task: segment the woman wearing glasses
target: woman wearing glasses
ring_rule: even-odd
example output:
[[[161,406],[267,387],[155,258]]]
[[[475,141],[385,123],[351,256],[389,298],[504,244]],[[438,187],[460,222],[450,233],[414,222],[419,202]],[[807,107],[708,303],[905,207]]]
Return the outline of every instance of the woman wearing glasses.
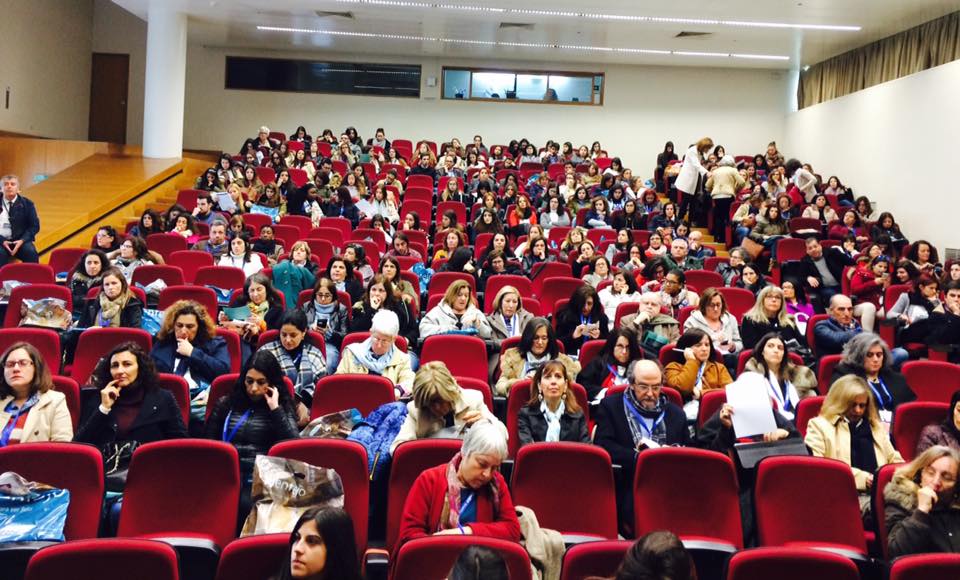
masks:
[[[831,379],[832,383],[847,375],[855,375],[865,380],[873,394],[881,420],[890,425],[896,407],[902,403],[912,401],[917,398],[902,374],[891,367],[892,357],[890,350],[879,336],[865,332],[857,335],[846,343],[843,350],[843,358],[837,366]]]
[[[3,369],[3,377],[0,386],[0,447],[21,443],[53,441],[70,442],[73,437],[73,427],[64,395],[54,390],[51,375],[40,353],[30,343],[18,342],[10,346],[0,358]]]

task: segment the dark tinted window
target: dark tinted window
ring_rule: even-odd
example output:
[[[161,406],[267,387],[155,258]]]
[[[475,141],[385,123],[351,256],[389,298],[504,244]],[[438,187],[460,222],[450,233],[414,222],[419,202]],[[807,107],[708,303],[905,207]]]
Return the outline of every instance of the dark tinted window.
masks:
[[[233,89],[293,92],[305,92],[413,97],[420,97],[421,66],[363,63],[344,63],[281,59],[271,59],[227,56],[226,61],[226,89]]]

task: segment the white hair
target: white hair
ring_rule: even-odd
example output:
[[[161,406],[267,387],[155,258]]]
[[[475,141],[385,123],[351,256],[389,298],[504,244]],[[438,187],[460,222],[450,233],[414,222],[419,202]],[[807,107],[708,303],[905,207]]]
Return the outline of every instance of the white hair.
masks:
[[[259,130],[260,133],[270,133],[270,131],[268,127],[266,126],[261,126]]]
[[[381,309],[372,317],[371,333],[379,333],[390,336],[395,337],[399,334],[399,321],[396,313],[388,309]]]
[[[718,165],[723,166],[727,166],[731,167],[735,166],[735,162],[734,158],[730,155],[725,155],[719,160]]]
[[[491,420],[482,420],[473,424],[467,431],[462,444],[461,454],[464,459],[476,453],[496,455],[502,459],[507,458],[507,441],[500,427]]]

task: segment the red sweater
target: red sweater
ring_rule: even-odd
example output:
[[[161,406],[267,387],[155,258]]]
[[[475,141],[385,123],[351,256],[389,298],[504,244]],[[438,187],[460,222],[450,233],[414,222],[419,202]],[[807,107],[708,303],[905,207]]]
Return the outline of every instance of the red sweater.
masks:
[[[851,281],[851,293],[856,296],[858,302],[869,302],[879,309],[881,307],[880,303],[885,291],[882,284],[868,268],[861,267],[854,272]]]
[[[413,485],[405,501],[398,537],[397,547],[412,539],[432,535],[438,528],[447,488],[446,474],[447,464],[443,464],[422,472]],[[494,507],[489,489],[483,488],[477,495],[477,522],[468,524],[475,535],[498,538],[516,542],[521,540],[520,525],[505,480],[498,471],[493,477],[500,496],[500,514],[493,514]]]

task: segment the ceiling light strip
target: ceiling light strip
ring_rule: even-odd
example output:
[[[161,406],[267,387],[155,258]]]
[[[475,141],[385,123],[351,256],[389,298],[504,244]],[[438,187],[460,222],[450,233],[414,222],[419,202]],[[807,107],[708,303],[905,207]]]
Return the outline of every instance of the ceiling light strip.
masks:
[[[569,11],[517,8],[500,8],[480,6],[398,0],[335,0],[340,3],[379,6],[389,6],[405,8],[417,8],[451,10],[537,16],[617,21],[720,26],[835,31],[861,31],[861,26],[792,23],[688,18],[598,13],[586,13]]]
[[[612,47],[560,44],[477,40],[457,38],[429,37],[414,35],[406,35],[329,30],[266,26],[257,26],[257,30],[268,32],[283,32],[303,34],[317,34],[334,36],[422,42],[434,42],[448,44],[473,45],[499,47],[567,50],[580,51],[637,54],[735,58],[761,60],[776,60],[785,61],[789,60],[789,56],[708,52],[677,51],[623,47]]]

